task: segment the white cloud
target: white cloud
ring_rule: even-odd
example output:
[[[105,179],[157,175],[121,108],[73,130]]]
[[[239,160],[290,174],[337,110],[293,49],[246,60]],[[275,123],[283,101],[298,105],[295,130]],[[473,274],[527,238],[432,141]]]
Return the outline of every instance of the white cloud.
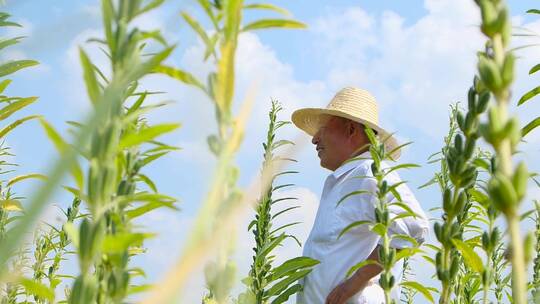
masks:
[[[314,30],[318,37],[316,49],[321,49],[323,58],[327,63],[330,71],[329,82],[332,89],[336,90],[344,86],[353,85],[367,88],[377,96],[380,104],[380,113],[383,123],[390,129],[399,131],[404,127],[413,128],[415,132],[437,138],[441,136],[446,128],[447,114],[447,104],[462,99],[471,81],[474,70],[475,53],[480,47],[483,40],[474,25],[478,23],[478,12],[469,1],[428,1],[424,3],[429,13],[411,25],[405,25],[403,18],[393,11],[386,11],[379,17],[371,15],[359,7],[349,8],[329,16],[324,16],[315,23]],[[331,23],[339,22],[339,28],[335,28]]]

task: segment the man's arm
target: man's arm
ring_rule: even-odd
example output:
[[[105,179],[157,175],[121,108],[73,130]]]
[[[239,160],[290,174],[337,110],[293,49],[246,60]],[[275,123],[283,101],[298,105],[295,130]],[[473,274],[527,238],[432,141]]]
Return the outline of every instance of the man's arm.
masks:
[[[348,279],[334,288],[330,294],[327,297],[325,304],[341,304],[346,302],[351,297],[365,288],[370,280],[377,275],[382,271],[382,267],[377,264],[369,264],[359,269]],[[365,260],[373,260],[380,264],[379,253],[379,244]]]

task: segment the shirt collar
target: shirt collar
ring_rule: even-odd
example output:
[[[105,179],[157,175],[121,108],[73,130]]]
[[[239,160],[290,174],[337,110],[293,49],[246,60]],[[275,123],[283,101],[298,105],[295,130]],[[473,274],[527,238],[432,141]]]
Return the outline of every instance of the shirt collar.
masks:
[[[330,174],[336,179],[337,179],[354,168],[358,167],[359,164],[367,160],[367,159],[371,159],[371,155],[369,150],[368,150],[346,161],[339,167],[333,172]]]

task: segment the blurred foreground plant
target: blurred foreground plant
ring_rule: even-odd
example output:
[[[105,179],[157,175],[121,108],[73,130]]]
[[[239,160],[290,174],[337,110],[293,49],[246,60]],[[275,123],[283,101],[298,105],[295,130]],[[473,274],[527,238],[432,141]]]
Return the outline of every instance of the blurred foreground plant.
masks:
[[[509,49],[511,33],[511,22],[509,13],[504,1],[496,0],[475,0],[481,11],[482,20],[481,29],[488,39],[486,46],[486,50],[478,54],[478,70],[481,80],[481,84],[495,97],[495,103],[490,105],[488,111],[488,122],[480,125],[480,132],[482,136],[493,148],[495,152],[494,171],[488,183],[488,191],[491,202],[496,209],[503,214],[507,222],[510,239],[510,251],[512,270],[512,297],[515,304],[523,304],[527,302],[526,253],[531,246],[531,235],[524,243],[520,230],[520,221],[519,206],[526,194],[528,180],[530,175],[523,161],[514,167],[512,158],[522,137],[522,132],[517,117],[512,117],[508,114],[511,92],[511,85],[514,79],[514,69],[515,57]]]
[[[187,259],[196,249],[198,244],[204,243],[206,238],[216,230],[223,227],[222,223],[228,212],[240,202],[242,193],[237,186],[237,180],[239,176],[239,169],[233,164],[233,159],[240,146],[243,136],[242,117],[251,104],[245,103],[244,114],[240,114],[235,118],[233,111],[233,106],[235,94],[235,60],[240,32],[270,28],[301,28],[305,27],[302,23],[288,19],[262,19],[242,26],[243,11],[257,9],[274,11],[283,14],[288,14],[285,10],[270,4],[249,4],[245,5],[243,0],[214,1],[204,0],[198,0],[197,2],[211,22],[212,32],[206,31],[198,21],[185,12],[181,14],[188,24],[197,34],[205,44],[205,60],[212,58],[215,64],[215,70],[210,73],[205,84],[190,73],[181,69],[165,65],[161,65],[154,70],[165,74],[186,84],[195,86],[207,95],[214,105],[217,128],[217,133],[207,138],[210,151],[217,157],[218,161],[215,176],[205,202],[201,208],[192,232],[181,259]],[[234,269],[228,259],[226,247],[231,245],[224,240],[221,244],[217,244],[217,261],[212,264],[213,270],[209,270],[214,278],[231,278]],[[207,286],[215,288],[205,297],[205,301],[224,301],[227,293],[219,284],[230,285],[228,281],[207,282]],[[219,300],[214,296],[220,294]],[[246,101],[252,97],[248,96]],[[183,263],[179,262],[178,267]]]

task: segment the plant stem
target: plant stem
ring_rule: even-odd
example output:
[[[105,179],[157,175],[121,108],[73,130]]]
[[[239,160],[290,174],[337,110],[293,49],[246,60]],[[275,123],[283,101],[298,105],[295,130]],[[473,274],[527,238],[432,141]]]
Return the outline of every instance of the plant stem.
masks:
[[[512,273],[512,289],[513,303],[518,304],[523,304],[527,303],[526,290],[527,285],[525,268],[524,257],[523,243],[521,236],[519,224],[520,224],[519,215],[516,214],[512,214],[507,217],[508,227],[511,238],[511,243],[510,241],[511,249]]]

